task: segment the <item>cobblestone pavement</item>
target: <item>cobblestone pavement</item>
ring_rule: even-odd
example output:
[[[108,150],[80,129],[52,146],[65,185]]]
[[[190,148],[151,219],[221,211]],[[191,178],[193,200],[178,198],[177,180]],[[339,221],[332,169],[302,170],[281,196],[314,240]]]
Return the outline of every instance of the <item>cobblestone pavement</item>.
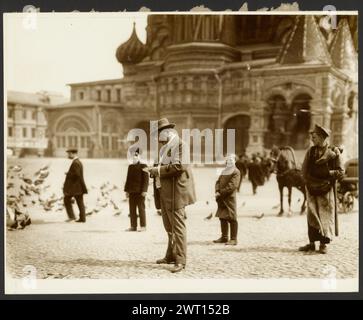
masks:
[[[23,267],[30,264],[36,267],[37,277],[42,279],[77,278],[102,279],[163,278],[193,278],[200,279],[213,278],[240,279],[263,278],[322,278],[331,267],[336,268],[336,277],[341,278],[354,278],[358,276],[358,210],[348,214],[340,214],[340,236],[334,239],[326,255],[315,253],[306,254],[297,251],[298,247],[307,243],[307,230],[306,215],[299,216],[302,195],[297,191],[293,191],[293,207],[294,213],[292,217],[276,217],[278,210],[278,192],[275,176],[253,196],[250,184],[244,181],[238,199],[238,214],[239,220],[238,245],[234,247],[213,244],[212,240],[218,238],[220,234],[218,218],[205,219],[216,208],[212,197],[216,173],[216,169],[199,168],[194,170],[197,190],[198,202],[192,206],[187,207],[187,223],[188,241],[187,266],[183,272],[175,274],[168,272],[172,265],[156,265],[155,260],[164,256],[167,238],[162,225],[161,217],[157,215],[152,204],[147,210],[147,232],[124,232],[129,226],[127,203],[122,201],[124,208],[122,215],[115,216],[110,208],[89,216],[86,224],[65,223],[66,212],[43,212],[35,206],[29,210],[33,221],[32,225],[23,230],[6,231],[6,245],[7,271],[14,277],[24,277]],[[123,172],[127,165],[111,161],[106,165],[103,161],[85,160],[86,182],[100,181],[96,174],[103,168],[102,177],[120,185],[124,182]],[[53,188],[64,178],[64,170],[55,170],[51,179]],[[52,166],[59,169],[63,162],[52,160]],[[91,198],[97,196],[91,192],[85,202],[92,203]],[[100,168],[94,171],[92,166]]]

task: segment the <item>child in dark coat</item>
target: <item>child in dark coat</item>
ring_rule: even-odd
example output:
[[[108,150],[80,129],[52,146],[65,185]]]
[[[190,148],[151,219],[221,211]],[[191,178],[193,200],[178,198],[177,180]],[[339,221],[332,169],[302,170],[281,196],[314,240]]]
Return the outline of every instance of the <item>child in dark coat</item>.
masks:
[[[216,216],[220,218],[221,230],[222,234],[220,238],[214,241],[214,243],[224,243],[227,245],[237,245],[237,234],[238,228],[237,215],[236,192],[238,188],[240,180],[240,171],[235,167],[236,157],[233,153],[226,157],[226,168],[222,172],[217,181],[215,187],[215,195],[218,207]],[[230,240],[228,240],[228,235],[229,227],[230,225]]]

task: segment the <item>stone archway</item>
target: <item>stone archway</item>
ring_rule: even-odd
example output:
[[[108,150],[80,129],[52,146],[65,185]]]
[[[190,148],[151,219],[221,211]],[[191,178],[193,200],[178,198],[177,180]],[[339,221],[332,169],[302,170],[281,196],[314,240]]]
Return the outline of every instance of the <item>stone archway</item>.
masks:
[[[264,138],[264,145],[266,148],[270,148],[275,145],[279,146],[287,144],[289,139],[287,130],[287,126],[289,117],[289,109],[285,97],[279,94],[272,94],[267,100],[266,119],[267,117],[267,131]]]
[[[294,97],[292,101],[291,108],[292,113],[291,120],[289,123],[288,130],[290,134],[289,143],[293,148],[297,150],[306,149],[309,144],[309,132],[311,125],[311,112],[310,103],[312,99],[310,95],[305,93],[303,93]]]
[[[244,153],[249,143],[249,129],[251,124],[251,120],[249,115],[243,114],[239,114],[228,118],[225,120],[223,128],[224,130],[223,149],[225,153],[227,150],[227,129],[235,129],[235,153],[240,154]]]
[[[285,97],[279,94],[272,94],[267,100],[266,116],[267,123],[264,143],[265,147],[270,148],[275,145],[278,146],[288,145],[297,150],[307,148],[309,141],[309,131],[311,124],[311,117],[310,102],[312,99],[310,95],[306,93],[298,93],[293,98],[290,105],[286,100]]]
[[[55,126],[55,133],[53,137],[54,153],[55,156],[65,156],[65,150],[69,148],[77,148],[79,153],[79,157],[93,157],[89,154],[91,143],[91,133],[90,128],[86,120],[80,116],[72,114],[63,117],[58,120]]]

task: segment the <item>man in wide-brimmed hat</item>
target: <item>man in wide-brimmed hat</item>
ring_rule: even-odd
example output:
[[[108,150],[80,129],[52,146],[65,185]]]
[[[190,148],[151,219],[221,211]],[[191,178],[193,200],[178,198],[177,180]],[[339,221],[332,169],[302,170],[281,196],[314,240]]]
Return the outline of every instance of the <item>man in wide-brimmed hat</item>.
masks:
[[[168,245],[165,257],[156,261],[159,264],[169,264],[174,263],[175,265],[171,272],[180,272],[185,268],[186,262],[186,239],[185,212],[185,206],[195,203],[195,194],[193,176],[189,164],[182,163],[183,153],[183,143],[174,129],[175,124],[170,122],[165,118],[159,120],[157,129],[159,134],[159,139],[163,144],[159,153],[159,160],[157,166],[149,169],[151,177],[155,178],[155,186],[160,197],[161,210],[164,227],[168,235]]]
[[[331,131],[319,125],[315,125],[314,129],[310,133],[313,146],[308,149],[303,164],[303,175],[306,182],[307,194],[307,210],[308,232],[309,244],[299,248],[300,251],[315,251],[315,242],[320,241],[319,252],[323,254],[327,254],[327,246],[333,238],[334,231],[337,236],[336,222],[336,193],[334,193],[335,180],[340,178],[344,171],[341,164],[340,153],[339,148],[329,146],[328,139]]]
[[[74,197],[76,201],[77,205],[79,209],[79,219],[75,222],[86,222],[85,209],[83,198],[83,195],[87,193],[87,188],[84,180],[83,173],[83,166],[81,162],[78,157],[78,150],[74,148],[71,148],[66,151],[68,155],[68,158],[72,160],[72,163],[66,175],[63,189],[64,197],[64,203],[68,216],[67,222],[75,221],[75,216],[73,211],[72,202],[72,198]]]

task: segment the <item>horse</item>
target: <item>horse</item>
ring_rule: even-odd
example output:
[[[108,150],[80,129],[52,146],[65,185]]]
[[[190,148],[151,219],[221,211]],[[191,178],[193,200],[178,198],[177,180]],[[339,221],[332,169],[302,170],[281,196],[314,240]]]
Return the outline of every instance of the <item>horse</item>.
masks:
[[[275,154],[271,156],[275,159],[275,163],[273,171],[276,173],[276,177],[280,194],[280,211],[277,216],[281,216],[284,214],[283,203],[283,191],[286,186],[288,190],[288,203],[289,207],[288,216],[291,216],[292,213],[291,208],[291,198],[292,188],[294,187],[304,194],[304,200],[302,204],[300,214],[304,214],[306,207],[306,193],[305,182],[301,170],[297,169],[295,157],[293,149],[289,146],[285,146],[274,150]],[[292,160],[286,155],[288,150],[292,155]]]

